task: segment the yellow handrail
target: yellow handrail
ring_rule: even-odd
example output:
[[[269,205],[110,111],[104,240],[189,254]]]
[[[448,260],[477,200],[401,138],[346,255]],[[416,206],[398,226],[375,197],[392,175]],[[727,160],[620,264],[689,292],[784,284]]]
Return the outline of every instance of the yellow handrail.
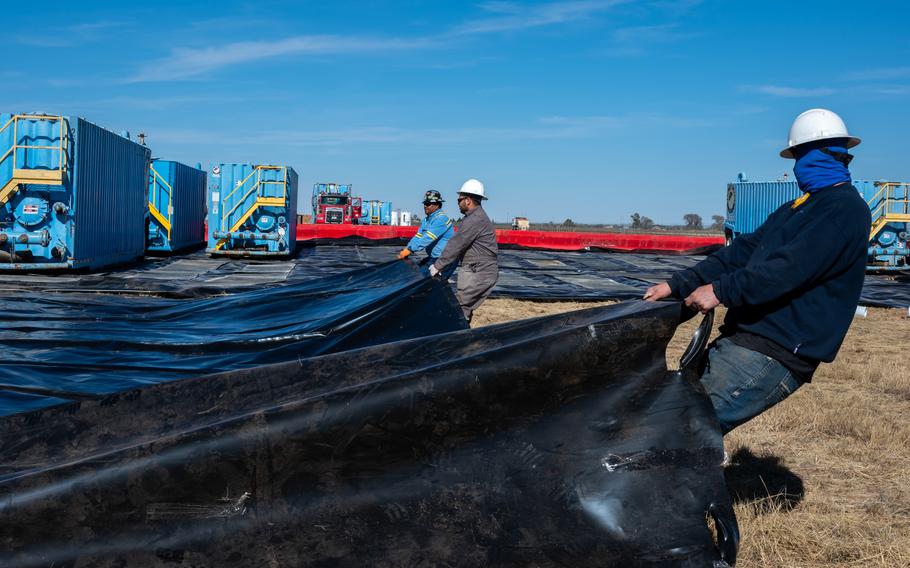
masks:
[[[168,209],[162,214],[157,197],[158,192],[156,188],[152,189],[149,203],[151,213],[162,226],[167,233],[168,239],[170,239],[172,223],[172,214],[173,206],[172,199],[173,191],[171,185],[155,169],[153,165],[150,165],[150,172],[152,175],[152,182],[157,183],[164,187],[168,196]]]
[[[18,155],[17,150],[21,149],[48,150],[57,150],[60,154],[59,164],[56,170],[60,171],[62,175],[66,170],[68,162],[68,158],[66,150],[68,147],[68,134],[66,126],[66,120],[63,116],[18,114],[12,116],[0,129],[0,135],[12,124],[13,126],[13,142],[10,148],[0,158],[0,163],[4,162],[12,153],[13,163],[13,175],[17,169],[17,161]],[[20,144],[18,134],[18,124],[19,120],[29,120],[50,121],[59,122],[60,126],[60,140],[58,144],[53,146],[40,145]]]

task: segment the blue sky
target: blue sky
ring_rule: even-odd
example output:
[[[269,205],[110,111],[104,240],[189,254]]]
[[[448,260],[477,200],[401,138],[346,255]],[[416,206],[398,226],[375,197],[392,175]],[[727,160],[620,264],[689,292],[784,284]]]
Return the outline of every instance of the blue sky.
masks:
[[[497,221],[521,214],[535,221],[625,222],[634,211],[664,223],[679,223],[684,213],[723,214],[725,184],[744,170],[752,180],[778,179],[793,163],[778,157],[792,119],[803,110],[821,105],[841,114],[853,134],[864,138],[851,168],[856,179],[910,180],[910,161],[904,140],[910,130],[910,6],[904,2],[786,2],[583,0],[563,2],[269,2],[22,2],[6,12],[6,60],[0,68],[0,111],[79,115],[115,131],[145,132],[155,155],[188,163],[249,162],[292,165],[299,173],[304,204],[314,181],[350,183],[366,198],[391,200],[396,208],[416,210],[426,188],[440,189],[450,200],[446,207],[455,213],[454,195],[463,180],[476,176],[488,186],[487,209]]]

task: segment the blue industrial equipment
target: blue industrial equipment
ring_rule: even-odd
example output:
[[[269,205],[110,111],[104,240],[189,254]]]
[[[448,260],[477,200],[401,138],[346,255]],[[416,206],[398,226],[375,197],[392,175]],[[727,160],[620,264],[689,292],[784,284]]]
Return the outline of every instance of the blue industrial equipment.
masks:
[[[208,244],[206,249],[208,253],[241,256],[286,256],[294,252],[296,245],[296,212],[298,175],[292,168],[285,166],[242,164],[220,164],[212,168],[209,186]]]
[[[392,202],[381,202],[380,212],[381,224],[384,225],[391,225],[392,209]]]
[[[853,184],[869,205],[872,218],[867,266],[868,270],[910,270],[910,183],[881,181],[864,181],[856,180]],[[753,232],[780,206],[799,197],[802,193],[796,182],[787,180],[755,182],[748,181],[745,174],[739,173],[737,181],[727,185],[725,235],[728,243],[739,235]]]
[[[152,162],[149,173],[148,196],[149,217],[147,250],[151,252],[174,252],[202,244],[206,238],[204,227],[206,199],[206,173],[199,168],[194,168],[178,162],[157,159]]]
[[[149,149],[78,117],[25,114],[0,114],[0,270],[26,270],[72,268],[98,268],[139,258],[145,251],[148,193]]]

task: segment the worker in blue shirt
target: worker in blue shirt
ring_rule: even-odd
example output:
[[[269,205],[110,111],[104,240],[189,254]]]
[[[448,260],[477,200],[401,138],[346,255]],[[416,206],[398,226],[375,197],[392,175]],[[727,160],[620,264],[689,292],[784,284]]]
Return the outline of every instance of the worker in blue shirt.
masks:
[[[811,378],[820,363],[833,361],[851,324],[863,285],[871,220],[869,207],[852,183],[848,166],[853,156],[846,152],[861,141],[849,135],[842,118],[827,109],[811,109],[799,115],[791,126],[788,146],[779,155],[795,160],[794,171],[802,196],[779,207],[755,232],[738,237],[729,245],[691,268],[675,273],[670,280],[647,289],[645,300],[657,300],[672,296],[703,313],[721,304],[728,307],[720,338],[710,346],[700,378],[716,412],[724,434],[787,398]]]
[[[403,259],[415,252],[425,250],[431,260],[435,260],[441,255],[447,243],[454,233],[453,223],[441,209],[444,202],[439,191],[430,190],[425,193],[423,204],[425,216],[416,234],[411,238],[406,247],[399,252],[398,258]]]

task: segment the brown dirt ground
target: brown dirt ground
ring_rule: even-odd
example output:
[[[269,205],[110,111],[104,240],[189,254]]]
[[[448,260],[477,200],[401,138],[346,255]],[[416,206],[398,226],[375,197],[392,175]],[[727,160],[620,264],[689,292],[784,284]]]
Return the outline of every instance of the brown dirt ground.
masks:
[[[739,567],[910,567],[910,322],[906,311],[869,308],[868,317],[856,317],[835,363],[822,365],[809,385],[802,387],[786,401],[726,436],[725,444],[732,459],[725,471],[742,533]],[[475,312],[474,327],[612,303],[537,302],[493,298]],[[698,319],[681,326],[667,350],[671,367],[683,351]],[[717,324],[724,317],[720,309]]]

